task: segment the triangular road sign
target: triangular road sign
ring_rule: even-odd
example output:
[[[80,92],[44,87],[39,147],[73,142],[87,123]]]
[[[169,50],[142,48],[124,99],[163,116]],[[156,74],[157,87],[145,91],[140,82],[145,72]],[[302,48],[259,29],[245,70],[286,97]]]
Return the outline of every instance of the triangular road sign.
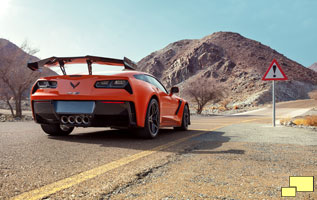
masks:
[[[271,64],[270,66],[263,77],[262,80],[268,81],[269,80],[288,80],[287,76],[285,74],[280,66],[276,60],[274,59]]]

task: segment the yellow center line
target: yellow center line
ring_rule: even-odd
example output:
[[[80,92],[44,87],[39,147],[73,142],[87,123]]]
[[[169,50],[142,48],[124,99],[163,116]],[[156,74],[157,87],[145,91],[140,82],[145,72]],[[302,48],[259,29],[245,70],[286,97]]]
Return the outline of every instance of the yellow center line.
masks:
[[[78,184],[90,179],[94,178],[99,175],[103,174],[109,171],[130,163],[144,157],[175,145],[183,142],[189,139],[207,133],[205,132],[194,134],[160,146],[126,157],[120,159],[92,169],[80,173],[72,176],[38,188],[21,194],[14,197],[11,199],[18,200],[26,200],[24,199],[33,200],[40,199],[50,195]],[[225,126],[219,126],[212,129],[204,129],[203,131],[212,131],[223,127]],[[201,130],[196,130],[199,131]]]
[[[80,173],[44,186],[21,194],[14,197],[11,199],[18,200],[24,200],[26,199],[31,200],[35,200],[40,199],[55,193],[62,190],[66,189],[83,182],[91,179],[117,168],[130,163],[139,159],[157,152],[170,147],[181,143],[187,140],[201,135],[207,132],[199,132],[201,133],[194,134],[160,146],[147,150],[135,154],[100,166]],[[237,123],[232,123],[228,124],[223,124],[219,126],[212,129],[194,129],[191,131],[213,131],[224,127],[230,125]],[[249,120],[245,120],[238,123],[254,121],[258,119],[251,119]]]
[[[240,123],[243,123],[259,120],[257,119],[251,119],[247,120],[244,120]]]

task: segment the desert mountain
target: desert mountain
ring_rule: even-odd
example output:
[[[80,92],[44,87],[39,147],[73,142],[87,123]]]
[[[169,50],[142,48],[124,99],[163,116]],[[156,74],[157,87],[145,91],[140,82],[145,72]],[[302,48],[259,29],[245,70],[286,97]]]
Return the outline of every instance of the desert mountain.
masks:
[[[261,43],[244,37],[237,33],[227,32],[217,32],[201,39],[191,40],[181,40],[170,44],[162,49],[152,53],[139,61],[138,66],[139,70],[151,73],[157,77],[169,88],[174,85],[178,85],[182,89],[191,86],[187,84],[190,80],[201,79],[215,79],[217,85],[226,87],[227,98],[234,104],[266,103],[271,101],[271,82],[260,80],[271,63],[273,59],[277,60],[288,77],[289,81],[277,81],[277,101],[293,100],[294,99],[307,98],[307,92],[311,91],[317,84],[317,72],[313,72],[296,62],[289,59],[282,54]]]
[[[313,64],[308,68],[317,72],[317,62]]]
[[[6,62],[8,60],[16,60],[17,63],[25,62],[29,61],[30,62],[36,61],[40,59],[38,58],[30,55],[25,52],[20,48],[13,43],[5,39],[0,39],[0,69],[7,67]],[[56,75],[56,73],[51,70],[46,68],[41,72],[34,72],[30,75],[30,69],[26,68],[26,63],[25,64],[19,65],[11,65],[11,67],[15,67],[17,69],[7,69],[15,73],[13,73],[9,74],[12,76],[11,79],[19,79],[19,77],[23,77],[24,78],[26,74],[28,74],[28,78],[33,79],[29,81],[31,82],[35,82],[40,76],[47,76]],[[1,92],[4,91],[2,87],[6,87],[5,84],[0,83],[0,96],[2,96]],[[26,92],[27,95],[30,92]]]

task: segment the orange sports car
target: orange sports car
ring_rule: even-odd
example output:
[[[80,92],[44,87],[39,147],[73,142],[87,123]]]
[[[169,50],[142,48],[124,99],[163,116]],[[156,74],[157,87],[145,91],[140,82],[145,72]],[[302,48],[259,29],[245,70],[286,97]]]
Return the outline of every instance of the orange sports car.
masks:
[[[190,120],[190,115],[188,103],[183,99],[174,94],[179,92],[178,87],[172,87],[169,92],[154,76],[143,72],[135,71],[136,64],[125,57],[123,60],[110,58],[91,56],[84,56],[82,57],[52,57],[28,64],[28,68],[32,70],[39,70],[43,67],[54,67],[61,70],[61,75],[46,77],[38,79],[32,88],[31,93],[31,103],[34,120],[41,125],[43,131],[50,135],[59,136],[67,135],[71,133],[75,127],[102,127],[125,128],[135,128],[140,135],[146,138],[155,138],[158,134],[160,127],[173,127],[176,129],[187,130]],[[106,71],[93,73],[95,67],[101,67],[99,66],[112,68],[119,65],[124,70],[112,72]],[[79,67],[74,64],[86,64],[89,70],[85,73],[74,73],[74,67]],[[66,70],[73,72],[67,75]]]

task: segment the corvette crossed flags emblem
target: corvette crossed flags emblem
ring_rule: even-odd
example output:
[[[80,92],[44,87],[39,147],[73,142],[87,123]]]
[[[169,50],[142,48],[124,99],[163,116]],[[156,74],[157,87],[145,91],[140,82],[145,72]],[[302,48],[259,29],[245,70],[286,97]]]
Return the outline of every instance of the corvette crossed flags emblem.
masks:
[[[71,81],[70,84],[73,88],[74,89],[81,83],[79,82],[74,85]]]

